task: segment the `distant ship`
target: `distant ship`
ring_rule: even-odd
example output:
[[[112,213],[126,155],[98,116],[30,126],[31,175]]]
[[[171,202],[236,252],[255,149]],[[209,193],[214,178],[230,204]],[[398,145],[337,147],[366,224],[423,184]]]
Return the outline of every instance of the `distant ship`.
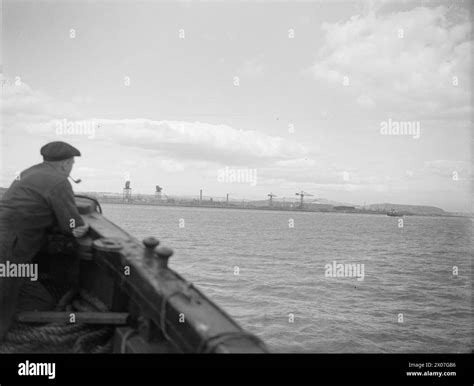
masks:
[[[403,217],[403,214],[401,213],[396,212],[393,208],[392,208],[390,212],[387,212],[387,216],[398,217]]]

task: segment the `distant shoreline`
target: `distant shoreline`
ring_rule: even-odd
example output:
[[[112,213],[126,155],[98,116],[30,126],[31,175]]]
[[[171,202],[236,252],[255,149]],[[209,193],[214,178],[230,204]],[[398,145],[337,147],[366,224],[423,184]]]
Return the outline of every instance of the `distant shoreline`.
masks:
[[[101,198],[103,199],[98,199],[101,204],[132,205],[147,206],[174,207],[212,208],[217,209],[255,210],[287,212],[302,212],[319,213],[352,214],[382,215],[386,216],[388,211],[376,210],[363,210],[359,209],[351,210],[327,210],[303,208],[279,207],[252,206],[222,205],[217,204],[213,205],[202,204],[184,203],[147,202],[135,201],[127,202],[120,200],[110,200]],[[469,215],[455,214],[449,213],[449,212],[437,214],[425,214],[401,212],[402,216],[444,217],[458,217],[469,218]]]
[[[409,205],[388,203],[374,204],[371,207],[378,206],[376,209],[360,209],[360,206],[338,205],[322,203],[304,203],[304,207],[300,208],[297,202],[293,203],[277,201],[273,206],[266,205],[260,201],[252,201],[245,203],[241,203],[231,199],[228,204],[224,201],[214,201],[204,200],[200,202],[196,199],[192,200],[168,198],[160,201],[153,199],[151,195],[144,195],[144,199],[136,198],[131,201],[125,201],[119,196],[108,196],[104,193],[86,192],[76,192],[79,194],[87,195],[96,199],[101,203],[123,205],[147,205],[156,206],[209,208],[232,209],[247,209],[267,211],[294,212],[338,213],[360,214],[385,215],[389,212],[389,208],[394,208],[396,213],[405,216],[446,217],[453,217],[474,218],[474,213],[450,212],[445,211],[440,208],[420,205]],[[7,188],[0,188],[0,200]],[[442,211],[437,213],[422,213],[431,210],[437,210]],[[385,208],[380,209],[381,205]]]

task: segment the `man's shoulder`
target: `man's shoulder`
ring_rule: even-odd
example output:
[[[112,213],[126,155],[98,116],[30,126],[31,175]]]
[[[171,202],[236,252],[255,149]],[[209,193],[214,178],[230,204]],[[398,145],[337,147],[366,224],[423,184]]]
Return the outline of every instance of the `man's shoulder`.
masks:
[[[42,178],[46,178],[51,181],[57,181],[59,182],[67,180],[67,177],[59,173],[53,168],[45,163],[41,163],[33,166],[27,169],[20,174],[20,179],[29,178],[33,178],[37,176]]]
[[[23,186],[32,189],[46,193],[58,188],[63,187],[67,188],[69,183],[66,176],[62,175],[54,170],[54,169],[45,164],[37,164],[25,170],[21,173],[17,182],[19,186]]]

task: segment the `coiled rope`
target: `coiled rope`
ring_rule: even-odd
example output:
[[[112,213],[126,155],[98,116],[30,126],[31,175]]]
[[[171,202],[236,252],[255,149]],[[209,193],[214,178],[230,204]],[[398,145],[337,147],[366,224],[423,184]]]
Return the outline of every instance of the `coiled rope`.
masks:
[[[4,341],[0,346],[0,353],[45,352],[49,353],[53,352],[94,353],[107,353],[112,351],[112,341],[113,327],[109,326],[96,326],[71,323],[66,325],[57,323],[43,324],[31,324],[15,323],[7,334]],[[55,309],[57,311],[67,311],[73,313],[76,311],[83,312],[105,312],[108,310],[105,304],[85,290],[68,290],[59,301]]]

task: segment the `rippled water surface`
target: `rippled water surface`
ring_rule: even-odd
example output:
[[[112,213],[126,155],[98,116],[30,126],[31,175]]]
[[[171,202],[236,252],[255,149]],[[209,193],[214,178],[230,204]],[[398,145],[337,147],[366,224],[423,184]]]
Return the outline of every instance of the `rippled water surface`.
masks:
[[[106,204],[102,206],[106,216],[136,237],[157,236],[163,244],[173,248],[175,253],[170,262],[171,267],[203,290],[205,294],[231,314],[241,326],[260,336],[274,352],[467,352],[472,349],[471,264],[473,253],[471,237],[473,228],[471,218],[405,216],[403,227],[399,228],[397,218],[379,215],[289,212]],[[325,276],[325,265],[334,263],[364,263],[364,281],[354,278],[329,278]],[[459,275],[453,275],[453,267],[457,267]],[[292,218],[295,227],[288,226]]]

